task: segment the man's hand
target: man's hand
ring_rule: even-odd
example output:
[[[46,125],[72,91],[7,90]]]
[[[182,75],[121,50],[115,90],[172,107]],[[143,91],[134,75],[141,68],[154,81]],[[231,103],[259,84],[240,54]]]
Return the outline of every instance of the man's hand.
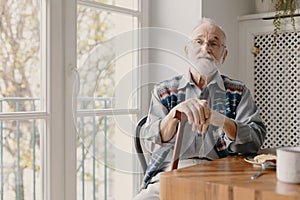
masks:
[[[161,123],[160,130],[161,137],[163,142],[167,142],[174,136],[178,122],[178,120],[173,118],[176,110],[184,113],[187,117],[188,123],[192,125],[192,130],[197,131],[202,134],[206,132],[209,125],[211,124],[219,127],[223,129],[226,134],[232,139],[235,140],[236,134],[236,125],[234,121],[219,113],[213,110],[208,107],[208,100],[201,100],[194,98],[183,102],[174,107],[162,121]]]
[[[192,125],[192,127],[193,131],[197,130],[200,133],[205,133],[209,125],[209,121],[211,113],[210,109],[209,109],[207,100],[200,100],[196,98],[193,98],[181,103],[174,107],[162,121],[161,123],[160,130],[161,137],[163,142],[166,142],[170,140],[174,136],[178,122],[178,120],[173,118],[174,115],[176,110],[184,113],[187,117],[188,123]]]
[[[178,106],[174,107],[174,110],[177,110],[186,114],[188,122],[188,123],[192,125],[192,129],[193,131],[198,130],[199,133],[205,133],[209,125],[209,120],[207,119],[210,119],[211,112],[208,106],[208,101],[206,100],[200,100],[196,98],[193,98],[181,103]]]

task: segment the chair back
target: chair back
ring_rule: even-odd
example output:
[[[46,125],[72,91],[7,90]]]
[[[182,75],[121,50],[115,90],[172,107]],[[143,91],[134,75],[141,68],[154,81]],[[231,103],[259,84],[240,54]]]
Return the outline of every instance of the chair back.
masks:
[[[147,120],[147,116],[144,116],[137,124],[135,132],[135,135],[134,139],[135,147],[138,157],[139,160],[142,168],[143,169],[143,173],[145,173],[147,167],[147,163],[145,154],[142,143],[141,142],[140,132],[143,126]]]

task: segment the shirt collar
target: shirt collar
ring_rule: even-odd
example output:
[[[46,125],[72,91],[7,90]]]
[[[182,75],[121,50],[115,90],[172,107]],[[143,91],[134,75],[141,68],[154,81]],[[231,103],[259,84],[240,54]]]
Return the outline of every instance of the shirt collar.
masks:
[[[224,91],[225,91],[225,89],[223,80],[219,71],[217,71],[214,75],[212,79],[208,85],[207,86],[208,88],[215,84],[217,84],[220,89]],[[196,85],[192,79],[191,74],[189,71],[187,74],[183,75],[183,79],[180,83],[179,88],[183,88],[187,86],[187,85],[196,86]]]
[[[221,90],[225,91],[225,88],[223,80],[219,71],[217,71],[213,77],[211,81],[208,85],[207,87],[216,83]]]

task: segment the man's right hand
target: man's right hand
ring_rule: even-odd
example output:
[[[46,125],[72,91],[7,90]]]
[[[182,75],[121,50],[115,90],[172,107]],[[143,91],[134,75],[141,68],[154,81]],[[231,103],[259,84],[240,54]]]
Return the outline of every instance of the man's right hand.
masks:
[[[192,125],[192,130],[194,131],[198,130],[199,133],[205,133],[207,129],[209,124],[208,119],[210,118],[211,112],[209,107],[208,106],[208,101],[206,100],[202,100],[195,98],[191,98],[193,99],[188,99],[187,101],[183,102],[175,107],[174,106],[174,110],[177,110],[186,114],[188,122],[188,123]]]
[[[184,113],[187,117],[188,123],[192,125],[192,127],[193,131],[198,130],[199,133],[205,133],[209,125],[209,119],[211,114],[210,109],[209,109],[207,100],[200,100],[196,98],[193,98],[183,102],[174,107],[162,121],[160,127],[160,131],[161,137],[163,142],[166,142],[170,140],[174,136],[178,122],[178,120],[173,118],[176,110]]]

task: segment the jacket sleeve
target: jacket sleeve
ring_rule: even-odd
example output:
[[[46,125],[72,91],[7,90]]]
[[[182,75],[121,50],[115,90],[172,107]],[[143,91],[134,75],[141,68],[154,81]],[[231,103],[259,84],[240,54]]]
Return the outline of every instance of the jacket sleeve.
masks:
[[[242,96],[241,100],[237,108],[235,121],[237,126],[236,140],[231,142],[229,146],[229,151],[237,153],[255,153],[259,150],[263,143],[265,138],[266,132],[266,128],[260,116],[259,110],[257,106],[256,106],[248,88],[245,87]]]
[[[160,124],[162,119],[167,115],[169,111],[168,110],[161,102],[159,96],[158,96],[156,87],[155,87],[153,92],[152,93],[151,101],[146,124],[141,132],[141,138],[142,136],[144,142],[144,146],[148,152],[152,153],[158,150],[162,147],[167,147],[173,144],[175,139],[174,140],[175,137],[171,138],[173,139],[167,143],[163,143],[161,139],[160,132]]]

